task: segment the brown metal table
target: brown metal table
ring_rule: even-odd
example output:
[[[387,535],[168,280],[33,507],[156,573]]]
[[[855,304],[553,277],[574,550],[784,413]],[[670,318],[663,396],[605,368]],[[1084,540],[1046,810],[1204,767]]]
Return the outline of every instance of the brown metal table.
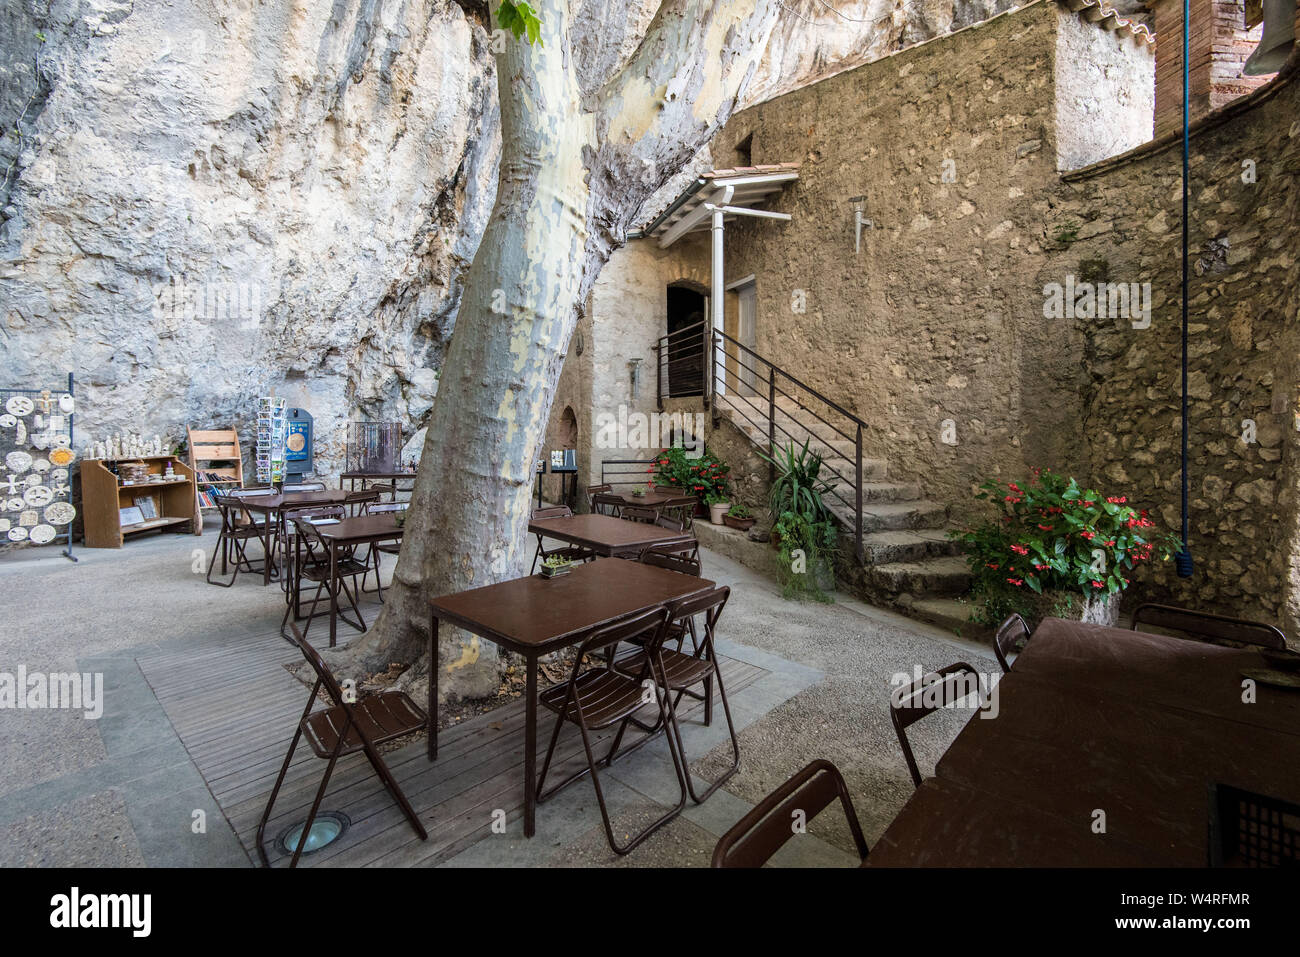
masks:
[[[438,641],[439,621],[446,621],[526,658],[524,770],[524,834],[530,838],[535,832],[536,789],[537,674],[540,657],[579,643],[592,629],[665,603],[697,594],[715,587],[712,581],[630,561],[597,559],[554,579],[530,576],[431,599],[428,759],[437,758],[437,692],[440,667]]]
[[[531,520],[529,526],[529,532],[584,547],[601,556],[610,557],[636,557],[647,548],[656,545],[695,541],[693,535],[687,532],[672,531],[650,523],[636,522],[598,514],[582,514],[565,517]]]
[[[390,501],[396,501],[396,495],[398,491],[409,491],[409,489],[399,489],[398,482],[403,479],[415,479],[416,471],[376,472],[368,472],[351,471],[341,473],[339,484],[341,489],[344,482],[348,482],[348,491],[355,491],[357,481],[361,481],[363,490],[368,487],[369,480],[381,480],[391,482],[390,493]]]
[[[883,853],[872,851],[871,864],[978,866],[1079,865],[1205,866],[1209,792],[1216,781],[1293,800],[1300,796],[1300,695],[1258,684],[1256,704],[1243,704],[1241,671],[1265,665],[1254,649],[1230,649],[1183,639],[1050,619],[1040,626],[1008,675],[998,683],[998,718],[973,717],[936,766],[936,778],[926,782],[882,837]],[[1096,810],[1105,811],[1106,833],[1093,833]]]
[[[392,512],[343,518],[334,524],[313,525],[316,531],[329,548],[330,573],[330,646],[335,647],[338,611],[337,592],[335,585],[339,550],[343,548],[402,539],[403,531]],[[295,617],[298,612],[295,594]]]
[[[322,505],[343,504],[348,493],[340,489],[317,491],[284,493],[239,497],[241,503],[249,512],[260,512],[266,516],[261,537],[265,554],[270,555],[269,547],[271,523],[274,520],[283,536],[283,512],[291,509]],[[264,561],[264,585],[269,584],[271,569],[275,561]]]
[[[647,489],[643,496],[635,496],[628,492],[605,492],[599,494],[608,499],[617,499],[625,506],[635,506],[659,509],[672,507],[695,506],[699,500],[697,496],[678,492],[669,492]]]

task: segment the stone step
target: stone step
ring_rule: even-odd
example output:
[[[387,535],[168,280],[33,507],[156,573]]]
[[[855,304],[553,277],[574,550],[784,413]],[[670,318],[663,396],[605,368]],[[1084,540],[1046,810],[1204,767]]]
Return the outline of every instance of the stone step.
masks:
[[[896,530],[872,532],[863,536],[864,552],[864,564],[873,565],[900,562],[918,561],[927,558],[959,554],[959,544],[948,540],[944,528],[928,528],[912,530]]]
[[[947,523],[947,508],[941,504],[924,500],[900,503],[863,505],[863,533],[890,530],[915,529],[940,527]],[[841,506],[833,509],[850,529],[853,521],[852,513]]]
[[[965,559],[957,556],[941,556],[916,561],[887,563],[873,566],[870,571],[872,585],[884,593],[895,595],[908,594],[914,596],[954,596],[963,594],[969,589],[970,575]]]
[[[986,627],[969,621],[970,605],[954,598],[944,597],[909,598],[896,602],[896,607],[910,617],[936,625],[950,631],[963,638],[990,643],[992,636],[991,630]]]

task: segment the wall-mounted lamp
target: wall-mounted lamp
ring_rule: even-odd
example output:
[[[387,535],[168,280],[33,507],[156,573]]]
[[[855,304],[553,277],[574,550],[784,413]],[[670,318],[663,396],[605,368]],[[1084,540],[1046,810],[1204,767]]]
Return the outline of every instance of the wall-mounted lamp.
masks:
[[[638,396],[639,372],[639,367],[643,360],[641,357],[628,359],[629,378],[630,384],[630,397],[635,400]]]
[[[862,229],[874,229],[874,224],[872,220],[865,217],[864,207],[866,196],[858,196],[850,199],[854,209],[855,237],[855,254],[860,252]]]

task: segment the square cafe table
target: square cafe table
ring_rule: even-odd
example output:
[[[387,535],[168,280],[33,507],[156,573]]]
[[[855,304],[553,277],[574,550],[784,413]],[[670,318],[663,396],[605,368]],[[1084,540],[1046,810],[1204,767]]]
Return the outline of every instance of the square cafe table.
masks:
[[[270,541],[272,522],[276,524],[282,536],[285,531],[283,524],[283,512],[298,508],[341,504],[346,501],[348,493],[342,490],[326,490],[283,493],[277,492],[261,495],[235,496],[248,512],[259,512],[265,516],[260,537],[267,558],[264,562],[264,585],[270,583],[271,569],[275,562],[271,557]]]
[[[673,531],[654,524],[633,521],[597,514],[581,514],[572,516],[531,520],[529,526],[529,532],[584,547],[601,556],[634,558],[647,548],[657,545],[694,542],[693,534],[683,531]]]
[[[437,757],[437,693],[440,668],[438,640],[439,621],[445,621],[526,657],[524,772],[524,834],[530,838],[535,833],[538,664],[540,657],[580,643],[593,629],[665,603],[696,595],[714,588],[714,582],[657,567],[619,559],[601,559],[574,567],[569,573],[550,580],[534,575],[431,599],[428,756],[431,761]]]
[[[1187,639],[1048,618],[1038,627],[1012,669],[997,685],[998,717],[973,716],[938,763],[935,778],[925,782],[886,831],[869,858],[870,865],[1015,866],[1206,866],[1209,787],[1219,782],[1291,800],[1300,798],[1300,694],[1261,684],[1243,701],[1243,672],[1267,666],[1256,648],[1230,648]],[[1106,832],[1096,834],[1091,826],[1097,809],[1106,811]]]
[[[330,647],[335,647],[338,612],[338,592],[335,580],[340,549],[388,541],[401,540],[404,528],[398,524],[393,513],[374,514],[344,518],[334,523],[312,525],[329,549],[330,601]],[[295,605],[294,614],[298,614],[296,593],[291,598]]]

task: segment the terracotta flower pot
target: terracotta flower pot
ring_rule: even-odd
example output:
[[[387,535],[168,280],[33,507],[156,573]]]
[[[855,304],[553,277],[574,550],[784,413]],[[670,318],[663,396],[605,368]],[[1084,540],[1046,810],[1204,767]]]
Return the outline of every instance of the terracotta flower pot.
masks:
[[[756,519],[752,517],[746,518],[738,518],[728,515],[724,515],[723,521],[726,526],[744,531],[748,530],[756,523]]]

